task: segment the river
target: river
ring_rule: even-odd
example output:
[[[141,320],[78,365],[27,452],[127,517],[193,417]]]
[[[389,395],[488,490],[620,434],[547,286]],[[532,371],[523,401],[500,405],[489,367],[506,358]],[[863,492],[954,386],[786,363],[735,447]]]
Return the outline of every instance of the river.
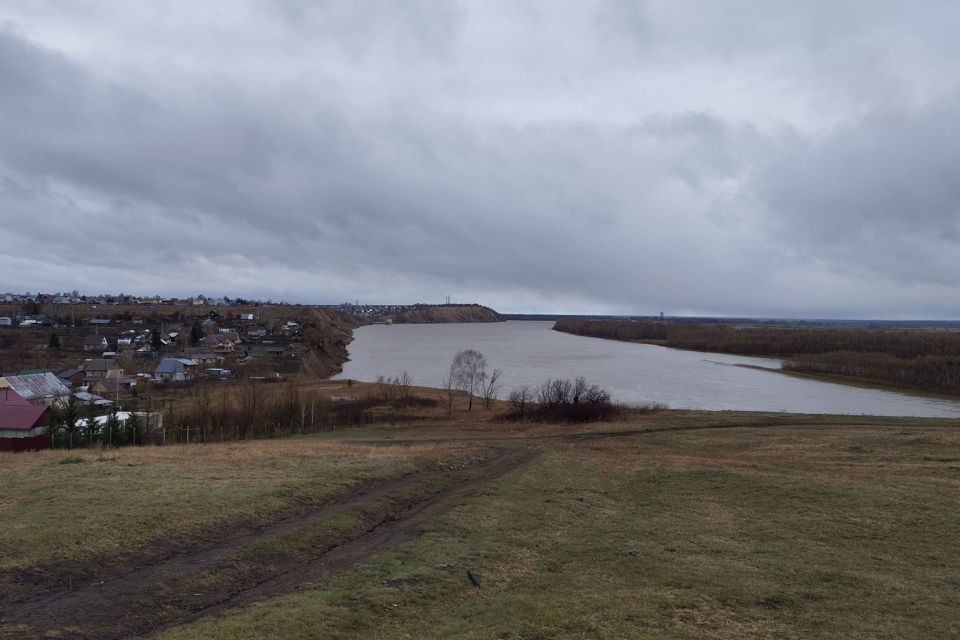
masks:
[[[749,365],[773,369],[779,367],[779,360],[678,350],[657,346],[570,335],[552,330],[553,322],[511,321],[503,323],[371,325],[358,328],[349,349],[350,358],[338,378],[373,382],[378,375],[393,376],[407,370],[416,385],[439,387],[456,352],[472,347],[485,354],[489,370],[502,369],[503,395],[520,385],[538,385],[549,377],[573,378],[580,376],[607,389],[615,400],[628,403],[659,403],[675,408],[932,417],[960,417],[960,402],[936,399],[797,378],[779,373],[738,366]]]

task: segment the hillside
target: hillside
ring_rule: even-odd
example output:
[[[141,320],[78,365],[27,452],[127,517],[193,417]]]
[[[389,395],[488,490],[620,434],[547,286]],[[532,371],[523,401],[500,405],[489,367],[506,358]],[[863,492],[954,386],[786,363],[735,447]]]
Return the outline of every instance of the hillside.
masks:
[[[418,305],[404,310],[400,312],[383,316],[381,320],[390,321],[397,324],[428,323],[489,322],[499,322],[503,320],[497,312],[487,307],[477,304],[451,304],[449,305]]]
[[[218,429],[210,429],[205,444],[0,454],[0,474],[5,487],[0,524],[0,586],[4,594],[0,637],[19,640],[153,637],[162,640],[373,638],[388,640],[416,638],[571,638],[765,639],[770,638],[957,638],[957,618],[951,594],[960,580],[956,464],[960,436],[952,421],[750,413],[666,411],[626,415],[614,422],[570,425],[501,421],[502,407],[468,409],[463,397],[448,412],[440,390],[416,389],[417,404],[381,400],[375,385],[317,382],[310,386],[275,385],[270,397],[291,397],[291,410],[275,418],[298,437],[218,442]],[[312,405],[329,417],[333,396],[355,398],[351,404],[377,410],[359,429],[313,419]]]
[[[358,325],[357,321],[334,311],[319,309],[314,309],[309,313],[313,326],[305,330],[303,338],[310,348],[304,355],[301,361],[301,373],[326,378],[332,376],[341,371],[343,363],[348,360],[347,345],[353,340],[353,329]]]

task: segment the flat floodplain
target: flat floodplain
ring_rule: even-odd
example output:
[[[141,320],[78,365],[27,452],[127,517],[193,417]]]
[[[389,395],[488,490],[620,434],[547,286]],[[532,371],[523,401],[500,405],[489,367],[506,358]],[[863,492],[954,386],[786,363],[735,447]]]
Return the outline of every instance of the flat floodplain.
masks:
[[[960,581],[960,516],[955,507],[960,489],[960,432],[948,421],[667,411],[592,425],[509,425],[476,413],[414,426],[380,426],[292,440],[74,454],[85,461],[63,464],[65,452],[0,457],[7,492],[2,505],[4,576],[19,585],[19,600],[3,607],[5,637],[137,637],[159,632],[159,638],[686,638],[955,637],[960,631],[953,601]],[[96,613],[99,589],[111,589],[134,575],[152,579],[127,584],[105,613]],[[105,514],[56,525],[49,514],[59,512],[74,520],[87,511]],[[170,549],[178,530],[208,532]],[[141,464],[139,472],[117,476],[116,466]],[[133,539],[138,553],[127,553],[123,540]]]

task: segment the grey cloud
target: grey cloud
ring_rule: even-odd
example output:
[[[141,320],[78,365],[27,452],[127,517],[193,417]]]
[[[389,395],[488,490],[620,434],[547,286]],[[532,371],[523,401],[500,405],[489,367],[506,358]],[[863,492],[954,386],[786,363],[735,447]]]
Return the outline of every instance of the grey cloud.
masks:
[[[909,111],[882,111],[819,140],[781,150],[778,158],[772,159],[755,185],[773,230],[806,254],[819,255],[847,269],[871,269],[886,278],[954,284],[960,258],[960,100],[955,99]]]
[[[947,33],[958,12],[933,2],[925,19],[894,3],[843,5],[824,22],[825,5],[649,2],[641,4],[610,1],[594,3],[261,3],[228,3],[160,17],[152,39],[140,47],[129,38],[146,18],[99,3],[88,16],[22,6],[0,12],[0,150],[0,289],[75,289],[220,293],[325,302],[365,297],[388,301],[473,297],[508,310],[726,313],[769,315],[956,315],[957,219],[957,104],[946,75]],[[899,59],[884,41],[900,46]],[[83,41],[84,27],[98,37]]]

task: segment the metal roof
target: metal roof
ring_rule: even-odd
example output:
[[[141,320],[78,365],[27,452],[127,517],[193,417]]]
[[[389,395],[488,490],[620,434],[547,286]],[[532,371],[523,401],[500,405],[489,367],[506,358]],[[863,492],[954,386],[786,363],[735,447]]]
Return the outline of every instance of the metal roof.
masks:
[[[44,406],[33,405],[10,388],[0,390],[0,430],[27,430],[32,429],[43,424],[43,417],[48,408]]]
[[[111,359],[100,358],[91,360],[84,371],[89,371],[104,372],[121,368],[115,361]]]
[[[77,392],[73,395],[83,404],[106,405],[113,404],[113,402],[102,397],[88,392]]]
[[[14,391],[28,401],[45,398],[68,396],[71,391],[51,371],[39,374],[8,376],[4,379]]]
[[[194,360],[181,358],[165,357],[158,365],[153,373],[158,374],[173,374],[183,372],[186,367],[196,366],[198,364]]]

